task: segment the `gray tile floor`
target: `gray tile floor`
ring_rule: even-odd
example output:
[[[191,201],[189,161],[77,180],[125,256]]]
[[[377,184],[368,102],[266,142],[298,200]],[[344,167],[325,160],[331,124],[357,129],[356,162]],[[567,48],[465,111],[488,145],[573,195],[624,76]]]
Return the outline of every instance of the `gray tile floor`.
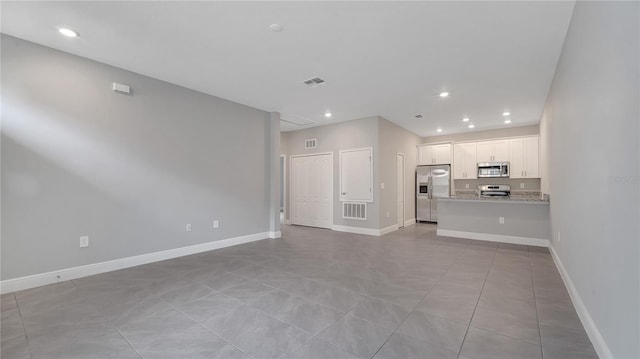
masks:
[[[1,338],[2,358],[221,358],[491,358],[597,358],[594,350],[582,327],[548,251],[538,248],[438,237],[433,225],[419,224],[379,238],[300,227],[285,227],[282,239],[262,241],[37,288],[2,296]]]

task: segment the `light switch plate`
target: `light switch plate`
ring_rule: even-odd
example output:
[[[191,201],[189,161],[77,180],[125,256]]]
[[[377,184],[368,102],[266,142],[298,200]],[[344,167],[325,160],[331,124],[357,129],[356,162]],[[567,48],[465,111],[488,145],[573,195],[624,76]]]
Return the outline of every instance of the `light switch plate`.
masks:
[[[189,232],[192,230],[192,225],[190,224],[186,224],[185,229],[188,233]]]
[[[216,229],[214,228],[219,228],[219,220],[214,220],[213,223],[213,228]]]
[[[505,222],[505,221],[504,217],[499,217],[499,224],[504,224]]]
[[[385,184],[383,183],[381,183],[380,186],[381,189],[384,189],[385,188]]]

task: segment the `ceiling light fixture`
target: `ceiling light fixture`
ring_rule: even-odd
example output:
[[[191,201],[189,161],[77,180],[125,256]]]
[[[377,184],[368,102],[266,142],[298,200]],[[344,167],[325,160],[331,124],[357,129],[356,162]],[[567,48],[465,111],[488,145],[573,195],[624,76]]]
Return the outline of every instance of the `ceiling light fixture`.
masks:
[[[476,127],[472,124],[468,125],[468,128],[472,128]]]
[[[466,117],[462,119],[463,122],[467,122],[471,120],[467,117]]]
[[[445,98],[449,96],[450,94],[451,93],[444,91],[446,92],[441,92],[439,95],[440,97]]]
[[[282,32],[283,30],[283,26],[279,24],[275,23],[269,26],[270,30],[274,32]]]
[[[421,114],[416,114],[418,115],[413,116],[418,119],[423,118],[423,115]]]
[[[509,120],[505,120],[504,123],[506,124],[510,124],[511,122],[511,120],[507,119]]]
[[[437,132],[442,132],[443,131],[440,127],[439,129],[438,127]]]
[[[332,117],[332,113],[330,112],[325,112],[324,116],[327,118],[331,118]]]
[[[62,35],[73,38],[78,37],[79,37],[79,33],[77,31],[67,28],[59,28],[58,30]]]
[[[507,112],[503,112],[502,115],[505,116],[509,116],[510,114],[510,112],[506,111]]]

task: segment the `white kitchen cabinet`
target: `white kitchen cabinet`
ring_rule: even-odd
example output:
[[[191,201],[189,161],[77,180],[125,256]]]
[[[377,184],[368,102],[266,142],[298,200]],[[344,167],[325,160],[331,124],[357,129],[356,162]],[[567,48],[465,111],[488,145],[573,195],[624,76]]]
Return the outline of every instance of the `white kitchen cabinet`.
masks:
[[[451,144],[440,144],[438,145],[418,145],[418,165],[451,164]]]
[[[509,140],[510,156],[510,178],[539,178],[539,136],[533,136],[531,137],[516,138]]]
[[[494,140],[492,141],[487,141],[477,142],[477,162],[502,162],[509,161],[510,154],[509,151],[509,140]]]
[[[454,154],[453,169],[454,179],[477,179],[477,143],[460,143],[458,144],[454,144]]]

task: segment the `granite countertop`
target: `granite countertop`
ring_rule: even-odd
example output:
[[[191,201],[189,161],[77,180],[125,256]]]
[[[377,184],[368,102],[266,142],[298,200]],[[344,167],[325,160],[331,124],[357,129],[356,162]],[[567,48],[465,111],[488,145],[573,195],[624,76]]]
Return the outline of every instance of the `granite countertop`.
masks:
[[[510,197],[480,197],[476,191],[458,191],[449,198],[443,198],[439,200],[481,201],[505,202],[512,203],[532,203],[549,204],[549,197],[539,192],[525,191],[518,192],[512,191]]]

